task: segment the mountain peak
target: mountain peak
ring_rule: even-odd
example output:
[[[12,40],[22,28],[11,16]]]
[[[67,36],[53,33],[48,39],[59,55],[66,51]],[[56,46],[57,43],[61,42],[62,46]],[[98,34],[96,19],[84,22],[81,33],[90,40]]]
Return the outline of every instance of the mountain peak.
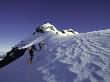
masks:
[[[44,33],[46,31],[51,31],[56,33],[57,34],[64,35],[65,36],[69,35],[80,34],[72,29],[69,29],[61,31],[58,30],[54,27],[56,26],[51,25],[53,24],[47,23],[43,25],[37,28],[36,31],[36,32],[40,33],[38,32]]]
[[[47,23],[43,25],[38,27],[37,29],[36,27],[36,32],[39,32],[44,33],[46,31],[58,31],[52,24],[48,23]]]
[[[47,23],[41,26],[43,30],[44,29],[46,31],[58,31],[55,27],[55,26],[49,23]]]
[[[54,26],[52,24],[48,23],[45,24],[41,26],[45,27],[49,27]]]

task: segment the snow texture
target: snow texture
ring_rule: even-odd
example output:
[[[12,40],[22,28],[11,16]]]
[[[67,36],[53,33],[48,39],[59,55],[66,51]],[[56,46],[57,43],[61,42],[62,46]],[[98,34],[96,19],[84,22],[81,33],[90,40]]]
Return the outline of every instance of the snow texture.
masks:
[[[0,82],[110,82],[110,29],[107,30],[95,31],[94,32],[82,33],[72,36],[63,36],[51,31],[48,31],[44,33],[37,33],[24,40],[15,46],[18,46],[19,48],[23,48],[31,46],[33,44],[35,44],[38,50],[39,48],[39,46],[38,45],[40,41],[44,41],[46,47],[37,52],[35,52],[35,55],[32,64],[28,64],[29,54],[27,50],[24,55],[25,56],[23,56],[10,64],[1,69],[0,70]]]

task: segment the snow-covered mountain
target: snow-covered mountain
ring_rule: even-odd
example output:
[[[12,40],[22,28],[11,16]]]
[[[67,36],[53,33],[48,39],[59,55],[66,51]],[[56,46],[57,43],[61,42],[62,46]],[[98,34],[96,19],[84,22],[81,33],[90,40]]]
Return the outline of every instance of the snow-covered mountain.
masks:
[[[34,32],[34,34],[28,38],[22,41],[18,44],[16,46],[20,48],[26,48],[32,45],[33,44],[35,44],[37,49],[39,49],[39,45],[40,41],[43,41],[45,43],[45,47],[39,51],[35,53],[34,59],[32,64],[28,64],[29,55],[28,50],[27,50],[23,56],[10,64],[1,69],[0,70],[0,82],[110,82],[110,29],[97,31],[92,32],[84,33],[69,35],[68,33],[66,34],[59,31],[55,28],[56,30],[51,29],[49,28],[45,28],[49,30],[40,31],[37,28],[37,32]],[[48,24],[47,25],[47,26],[46,25],[42,27],[47,27],[52,26]]]

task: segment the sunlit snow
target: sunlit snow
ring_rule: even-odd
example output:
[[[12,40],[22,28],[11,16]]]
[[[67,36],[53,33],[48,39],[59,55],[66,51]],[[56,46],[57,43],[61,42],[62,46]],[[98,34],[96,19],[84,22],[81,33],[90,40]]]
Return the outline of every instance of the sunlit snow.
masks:
[[[106,30],[96,31],[93,32],[83,33],[73,35],[63,36],[63,38],[60,34],[64,35],[59,30],[59,32],[57,35],[56,32],[54,32],[50,31],[42,33],[37,33],[24,40],[15,46],[17,46],[20,48],[28,47],[32,45],[33,44],[35,44],[37,49],[39,49],[39,45],[38,47],[40,41],[44,41],[45,45],[45,49],[44,47],[41,51],[35,52],[35,56],[34,57],[33,62],[30,66],[27,62],[29,58],[29,54],[27,50],[24,55],[25,56],[23,56],[12,63],[8,65],[2,69],[0,69],[0,82],[45,82],[110,82],[110,29]],[[26,45],[21,45],[24,44]]]

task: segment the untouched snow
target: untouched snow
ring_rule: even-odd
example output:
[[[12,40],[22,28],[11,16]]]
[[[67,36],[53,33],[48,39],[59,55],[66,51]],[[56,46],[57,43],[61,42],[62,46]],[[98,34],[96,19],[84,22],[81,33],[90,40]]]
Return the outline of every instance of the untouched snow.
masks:
[[[15,46],[18,46],[19,48],[23,48],[31,46],[33,44],[35,44],[37,48],[38,49],[39,49],[38,45],[40,41],[44,41],[45,45],[45,48],[38,52],[35,52],[35,56],[34,57],[33,62],[30,66],[28,63],[27,64],[29,57],[28,51],[25,52],[24,56],[23,56],[0,70],[0,82],[110,82],[110,29],[106,30],[96,31],[94,32],[82,33],[72,36],[60,36],[60,35],[50,31],[43,33],[37,33],[24,40]]]

